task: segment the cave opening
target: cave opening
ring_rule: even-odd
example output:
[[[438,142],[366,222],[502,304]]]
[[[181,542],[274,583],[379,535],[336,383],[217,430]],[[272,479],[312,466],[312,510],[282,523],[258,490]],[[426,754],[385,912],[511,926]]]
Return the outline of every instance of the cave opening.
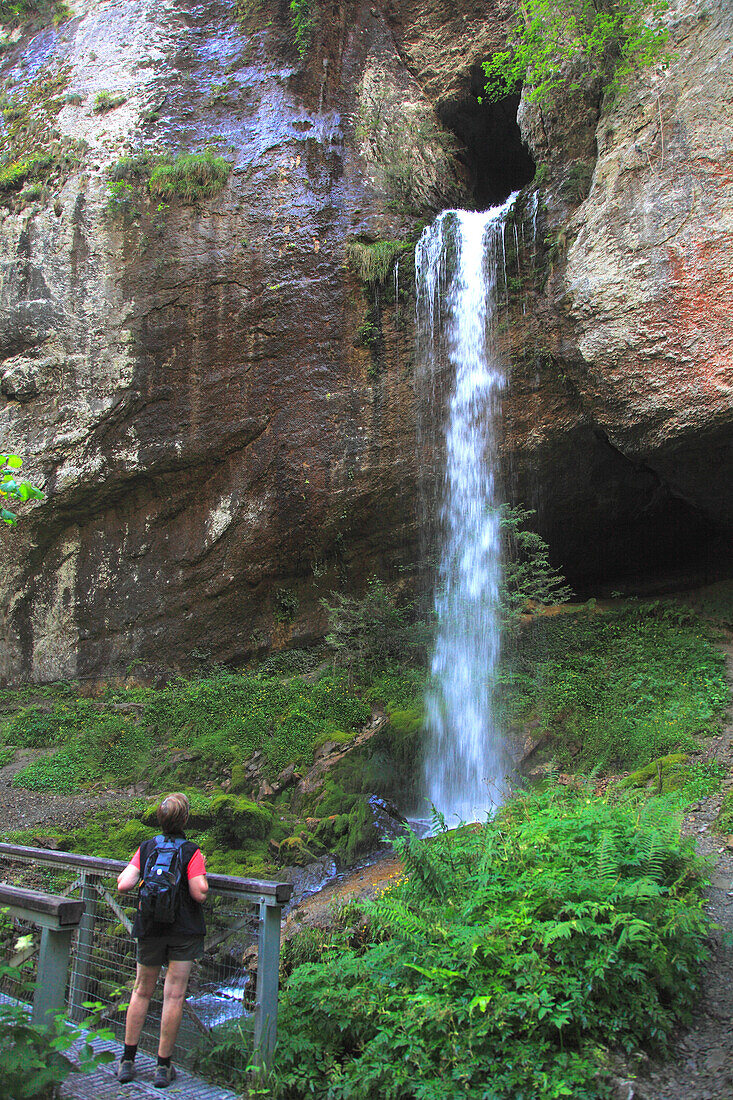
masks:
[[[535,164],[522,140],[517,118],[520,95],[510,95],[496,102],[489,102],[482,98],[485,79],[481,66],[477,64],[472,71],[469,86],[463,98],[446,101],[438,109],[438,114],[443,125],[457,137],[462,148],[460,157],[467,171],[474,208],[478,210],[488,209],[505,201],[509,194],[529,184],[535,173]]]
[[[627,502],[619,501],[613,516],[606,517],[608,523],[598,522],[595,532],[568,519],[565,529],[565,547],[562,535],[556,526],[548,541],[561,551],[565,575],[575,592],[582,598],[611,596],[615,593],[639,596],[667,593],[706,585],[731,576],[730,557],[730,538],[715,522],[687,502],[670,494],[639,511]]]

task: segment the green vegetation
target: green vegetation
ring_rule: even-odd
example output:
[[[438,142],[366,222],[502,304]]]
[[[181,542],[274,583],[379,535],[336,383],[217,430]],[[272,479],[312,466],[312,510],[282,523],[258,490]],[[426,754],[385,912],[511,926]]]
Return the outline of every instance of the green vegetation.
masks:
[[[232,164],[208,148],[201,154],[180,154],[171,161],[160,162],[153,168],[148,183],[148,189],[151,195],[168,201],[176,197],[188,203],[216,195],[226,185]]]
[[[294,34],[296,48],[300,56],[304,57],[308,49],[315,24],[315,16],[313,8],[313,0],[290,0],[290,11]]]
[[[95,1055],[91,1039],[96,1038],[108,1040],[115,1038],[110,1028],[96,1029],[102,1014],[98,1010],[79,1026],[71,1025],[62,1013],[49,1026],[33,1025],[23,1007],[14,1003],[2,1003],[0,1007],[0,1029],[2,1036],[0,1047],[0,1076],[4,1095],[15,1100],[49,1100],[58,1095],[58,1088],[77,1067],[63,1054],[76,1045],[75,1058],[82,1073],[90,1072],[100,1065],[114,1060],[114,1055],[106,1050]],[[0,979],[22,980],[24,976],[20,969],[0,965]]]
[[[292,622],[296,617],[299,605],[299,599],[297,593],[293,590],[280,587],[275,590],[274,597],[274,617],[277,622],[284,623]]]
[[[167,208],[166,204],[176,200],[185,203],[192,203],[214,196],[226,185],[232,164],[209,147],[202,153],[180,154],[174,157],[169,154],[155,155],[147,151],[122,157],[111,169],[108,185],[107,213],[111,220],[125,225],[141,214],[137,204],[142,204],[145,193],[159,201],[152,216]]]
[[[678,1021],[686,1019],[700,989],[701,968],[707,956],[703,881],[689,841],[682,841],[674,802],[613,803],[581,790],[517,796],[494,821],[422,842],[413,837],[403,848],[408,877],[363,911],[361,928],[353,912],[318,942],[314,931],[300,952],[309,960],[294,969],[283,987],[274,1094],[283,1100],[309,1096],[331,1100],[361,1100],[374,1095],[410,1100],[571,1096],[583,1100],[609,1095],[603,1080],[605,1052],[612,1046],[631,1051],[645,1044],[663,1048]]]
[[[39,180],[52,185],[59,185],[71,169],[78,165],[84,146],[60,134],[56,126],[56,117],[64,105],[64,96],[71,70],[68,64],[42,73],[20,92],[7,83],[0,93],[0,104],[4,125],[0,134],[0,201],[19,209],[28,195],[18,193],[26,180]]]
[[[108,91],[103,90],[96,94],[93,101],[92,111],[96,114],[106,113],[127,101],[123,94],[114,94]]]
[[[42,491],[26,480],[20,478],[19,472],[23,464],[23,460],[19,456],[10,454],[0,454],[0,522],[13,527],[17,522],[17,514],[4,507],[4,502],[10,500],[25,503],[30,500],[44,500],[45,496]],[[2,186],[2,172],[0,172],[0,190]]]
[[[386,584],[373,576],[367,583],[365,595],[359,599],[340,593],[332,593],[333,604],[324,599],[320,602],[328,614],[329,632],[326,639],[333,651],[336,663],[363,676],[370,676],[391,663],[409,663],[410,657],[428,641],[425,628],[415,624],[412,604],[395,605]]]
[[[505,503],[499,507],[499,521],[503,544],[504,569],[501,583],[500,600],[505,626],[516,626],[519,618],[529,605],[536,607],[561,604],[568,601],[572,594],[561,573],[549,562],[549,546],[540,535],[526,526],[528,521],[535,513],[520,506],[512,506]]]
[[[347,265],[366,286],[384,285],[393,271],[395,260],[403,253],[414,246],[408,241],[387,241],[365,242],[357,239],[348,242],[346,252]]]
[[[111,689],[103,701],[64,696],[47,709],[31,703],[7,720],[2,729],[3,742],[28,747],[54,746],[55,752],[32,763],[16,775],[13,783],[30,789],[68,791],[99,783],[125,785],[146,774],[162,786],[220,777],[224,771],[262,749],[264,773],[274,778],[288,763],[310,764],[314,745],[331,731],[356,730],[370,718],[370,708],[340,675],[325,676],[310,686],[297,678],[284,683],[275,678],[221,673],[197,680],[179,680],[159,690],[142,688],[127,691]],[[0,691],[0,699],[13,696]]]
[[[542,102],[552,98],[561,87],[577,92],[591,81],[599,81],[605,93],[614,94],[623,89],[635,72],[653,65],[668,65],[670,58],[668,50],[669,34],[662,22],[662,15],[669,7],[663,0],[523,0],[506,50],[495,53],[484,65],[486,80],[485,96],[493,101],[518,92],[525,84],[530,102]]]
[[[40,26],[52,22],[56,24],[71,16],[71,12],[62,0],[0,0],[0,23],[7,27],[13,27],[25,24]]]
[[[719,731],[722,712],[729,699],[723,655],[715,646],[709,629],[687,610],[669,602],[634,603],[604,612],[592,605],[553,616],[539,616],[525,624],[508,650],[501,675],[499,701],[505,720],[516,728],[531,728],[534,736],[548,735],[547,752],[566,766],[617,770],[636,769],[670,753],[695,751],[700,739]]]

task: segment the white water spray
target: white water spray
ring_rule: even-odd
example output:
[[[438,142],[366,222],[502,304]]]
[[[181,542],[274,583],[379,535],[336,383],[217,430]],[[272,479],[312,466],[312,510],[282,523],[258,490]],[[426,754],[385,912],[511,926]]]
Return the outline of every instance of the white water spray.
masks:
[[[494,346],[497,288],[497,262],[502,254],[504,221],[514,199],[513,195],[504,205],[484,212],[446,211],[424,232],[416,249],[418,357],[433,392],[438,372],[449,370],[452,388],[444,430],[445,464],[440,507],[441,551],[434,602],[438,625],[431,665],[431,680],[426,699],[429,737],[425,775],[428,800],[451,822],[480,820],[500,803],[507,766],[503,740],[493,714],[493,699],[500,648],[499,591],[501,576],[500,534],[496,492],[497,424],[503,377]]]

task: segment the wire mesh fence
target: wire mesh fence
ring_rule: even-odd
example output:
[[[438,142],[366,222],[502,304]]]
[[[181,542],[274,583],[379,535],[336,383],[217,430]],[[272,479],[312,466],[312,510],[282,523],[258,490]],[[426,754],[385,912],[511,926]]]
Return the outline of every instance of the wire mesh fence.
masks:
[[[0,879],[10,885],[83,900],[86,908],[72,946],[66,994],[68,1016],[78,1021],[86,1018],[89,1002],[103,1005],[103,1022],[121,1037],[135,974],[135,941],[130,937],[136,908],[134,895],[118,895],[115,880],[123,865],[113,861],[0,844]],[[192,969],[178,1047],[191,1058],[219,1026],[231,1022],[252,1030],[256,1041],[274,1030],[278,975],[274,976],[275,1006],[262,997],[274,979],[256,970],[258,953],[263,958],[263,929],[277,923],[277,953],[279,957],[279,905],[290,895],[287,884],[260,883],[220,876],[209,876],[210,894],[206,909],[207,933],[204,956]],[[4,962],[21,968],[22,980],[12,975],[3,980],[1,992],[18,1000],[31,1001],[40,940],[39,928],[4,916],[0,931]],[[140,1042],[142,1049],[156,1050],[162,1001],[162,982],[158,983]]]

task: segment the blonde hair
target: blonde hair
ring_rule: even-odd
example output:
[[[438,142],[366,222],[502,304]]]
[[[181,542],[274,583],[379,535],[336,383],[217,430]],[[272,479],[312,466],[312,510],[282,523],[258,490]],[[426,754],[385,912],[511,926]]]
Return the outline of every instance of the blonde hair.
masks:
[[[182,791],[166,795],[157,810],[157,820],[164,833],[170,834],[182,831],[188,819],[190,812],[190,805],[188,797]]]

